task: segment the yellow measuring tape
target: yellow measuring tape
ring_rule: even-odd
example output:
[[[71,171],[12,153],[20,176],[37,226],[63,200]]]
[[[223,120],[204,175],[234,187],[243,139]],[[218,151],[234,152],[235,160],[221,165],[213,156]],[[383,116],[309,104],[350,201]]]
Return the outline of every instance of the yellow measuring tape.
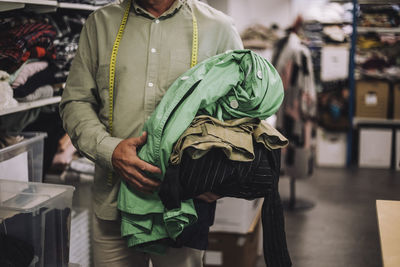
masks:
[[[115,77],[116,62],[118,51],[122,37],[124,32],[130,9],[132,1],[128,1],[124,13],[116,38],[114,42],[110,60],[109,79],[109,108],[108,127],[108,131],[112,137],[113,133],[113,113]],[[197,20],[195,16],[193,10],[192,13],[193,30],[192,41],[191,68],[197,64],[198,52],[198,29]],[[113,182],[113,175],[111,171],[108,176],[107,184],[112,186]]]

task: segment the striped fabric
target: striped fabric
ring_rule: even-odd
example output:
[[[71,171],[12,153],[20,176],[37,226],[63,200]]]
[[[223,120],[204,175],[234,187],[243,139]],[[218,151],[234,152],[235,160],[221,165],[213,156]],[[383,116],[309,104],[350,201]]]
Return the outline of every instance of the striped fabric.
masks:
[[[164,206],[168,209],[178,208],[182,200],[190,199],[205,192],[212,192],[221,196],[251,199],[264,197],[273,191],[276,191],[280,168],[280,150],[267,150],[262,144],[254,143],[255,160],[248,162],[232,161],[219,149],[212,149],[204,156],[198,159],[193,159],[185,152],[179,165],[170,165],[167,169],[159,194]]]

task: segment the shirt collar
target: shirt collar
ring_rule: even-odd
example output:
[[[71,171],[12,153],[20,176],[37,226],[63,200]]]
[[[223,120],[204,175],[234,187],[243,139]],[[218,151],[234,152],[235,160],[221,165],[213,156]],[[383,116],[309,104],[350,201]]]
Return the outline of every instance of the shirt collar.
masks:
[[[158,19],[166,19],[176,14],[180,9],[187,1],[188,0],[176,0],[169,9],[164,12]],[[155,16],[150,13],[138,5],[136,0],[132,0],[133,4],[133,8],[134,12],[138,15],[144,16],[151,19],[155,19]]]

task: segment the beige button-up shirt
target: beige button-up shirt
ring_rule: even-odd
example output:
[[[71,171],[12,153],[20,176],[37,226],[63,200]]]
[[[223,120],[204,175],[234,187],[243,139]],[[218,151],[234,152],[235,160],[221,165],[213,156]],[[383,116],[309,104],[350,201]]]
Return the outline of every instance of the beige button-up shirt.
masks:
[[[107,173],[112,167],[111,159],[114,149],[122,139],[140,136],[144,123],[156,107],[168,88],[177,77],[190,68],[192,45],[192,11],[195,15],[198,23],[199,43],[198,62],[231,49],[242,49],[242,42],[229,17],[203,3],[196,0],[178,0],[160,17],[156,18],[135,3],[132,6],[118,52],[115,77],[113,137],[107,132],[109,108],[108,94],[109,78],[109,65],[112,48],[123,14],[126,2],[131,0],[126,0],[121,3],[110,5],[97,10],[90,15],[81,33],[78,51],[72,65],[60,106],[60,111],[64,126],[73,143],[81,153],[96,163],[94,186],[94,210],[98,217],[104,219],[116,219],[118,215],[116,206],[120,180],[114,178],[115,184],[111,186],[107,185]]]

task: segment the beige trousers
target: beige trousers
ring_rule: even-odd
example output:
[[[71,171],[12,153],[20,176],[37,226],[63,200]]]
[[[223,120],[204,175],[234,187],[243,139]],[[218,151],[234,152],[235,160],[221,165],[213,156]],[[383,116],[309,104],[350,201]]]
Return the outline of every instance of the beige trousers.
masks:
[[[120,237],[120,221],[108,221],[99,219],[96,215],[92,215],[92,235],[93,247],[94,267],[148,267],[150,259],[154,267],[203,267],[203,261],[204,251],[184,247],[182,248],[168,248],[166,255],[155,255],[136,251],[127,247],[125,240]]]

